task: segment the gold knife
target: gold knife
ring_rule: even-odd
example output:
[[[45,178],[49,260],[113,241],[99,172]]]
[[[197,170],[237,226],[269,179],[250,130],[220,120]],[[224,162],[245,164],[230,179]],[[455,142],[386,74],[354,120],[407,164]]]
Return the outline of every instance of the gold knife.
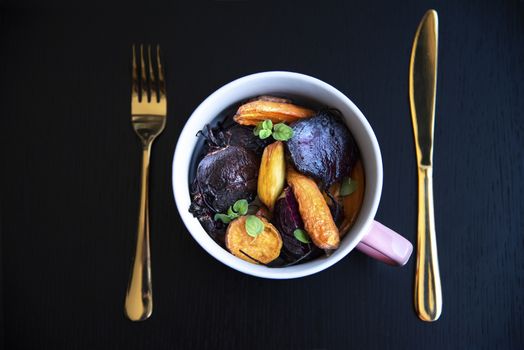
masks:
[[[416,312],[421,320],[430,322],[438,320],[442,309],[442,297],[435,230],[433,200],[432,165],[435,111],[438,35],[438,18],[436,10],[427,10],[417,29],[411,53],[409,73],[409,94],[411,114],[414,133],[418,170],[418,244],[416,267],[414,298]]]

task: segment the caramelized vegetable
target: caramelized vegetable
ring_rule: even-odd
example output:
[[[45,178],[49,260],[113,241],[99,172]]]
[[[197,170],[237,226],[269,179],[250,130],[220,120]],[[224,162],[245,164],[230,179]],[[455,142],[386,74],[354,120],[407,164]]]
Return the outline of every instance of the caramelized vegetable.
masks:
[[[252,127],[240,125],[232,120],[230,116],[213,127],[207,123],[204,129],[199,132],[197,136],[205,138],[205,147],[203,147],[202,153],[204,154],[229,146],[235,146],[246,149],[255,153],[259,157],[261,156],[264,148],[271,143],[271,140],[264,140],[254,135]]]
[[[282,246],[282,239],[276,228],[263,217],[258,217],[264,224],[264,228],[262,232],[255,237],[250,236],[247,232],[246,227],[246,216],[242,216],[229,224],[226,234],[225,241],[227,249],[234,255],[246,261],[257,264],[267,264],[279,257]]]
[[[303,221],[305,229],[316,246],[323,249],[336,249],[340,243],[339,231],[333,219],[329,208],[321,192],[315,182],[308,177],[299,173],[291,167],[287,167],[287,181],[292,189],[299,206],[299,211]]]
[[[244,104],[240,106],[234,118],[237,123],[244,125],[249,125],[254,126],[263,121],[268,119],[275,123],[284,122],[290,123],[294,121],[312,116],[315,113],[312,110],[289,103],[277,98],[272,98],[265,96],[264,97]]]
[[[189,210],[200,222],[205,231],[220,245],[236,256],[251,263],[264,265],[268,267],[286,267],[312,260],[339,247],[341,237],[349,231],[355,222],[363,202],[364,190],[364,170],[359,159],[359,150],[339,110],[327,108],[314,111],[294,104],[289,99],[271,96],[258,96],[239,105],[229,107],[197,134],[202,138],[193,152],[190,175],[191,189],[191,204]],[[240,199],[245,205],[234,210],[235,205]]]
[[[283,240],[283,249],[284,255],[292,260],[303,256],[310,252],[311,248],[310,244],[304,243],[298,240],[294,235],[295,230],[304,228],[304,224],[299,211],[298,204],[290,187],[285,188],[282,195],[276,202],[272,222],[280,233]]]
[[[286,144],[287,149],[292,163],[298,171],[319,181],[322,189],[324,190],[328,188],[333,184],[340,181],[345,177],[349,176],[352,167],[356,159],[358,154],[356,145],[350,132],[346,125],[336,110],[321,110],[314,117],[298,121],[292,124],[293,136]]]
[[[362,205],[364,194],[365,184],[365,180],[364,171],[361,160],[358,160],[355,164],[351,173],[351,180],[356,182],[356,188],[354,192],[349,195],[342,197],[344,214],[344,220],[340,227],[340,232],[342,236],[346,234],[354,223],[357,217],[359,212]]]
[[[225,212],[231,204],[240,199],[253,200],[256,194],[256,190],[258,173],[258,159],[254,153],[246,149],[235,146],[227,146],[207,154],[200,162],[197,168],[195,188],[195,192],[192,199],[195,203],[199,196],[201,200],[200,206],[206,206],[214,212]]]
[[[282,142],[278,141],[266,147],[263,153],[258,178],[258,194],[260,201],[268,207],[272,211],[274,205],[284,186],[285,180],[285,169],[284,147]]]
[[[232,146],[236,146],[244,148],[253,152],[259,157],[260,157],[264,149],[270,142],[270,140],[263,140],[253,134],[253,131],[251,127],[239,125],[239,124],[234,123],[226,129],[218,132],[219,136],[223,139],[223,147],[228,145]],[[217,126],[216,129],[221,128],[221,126]]]

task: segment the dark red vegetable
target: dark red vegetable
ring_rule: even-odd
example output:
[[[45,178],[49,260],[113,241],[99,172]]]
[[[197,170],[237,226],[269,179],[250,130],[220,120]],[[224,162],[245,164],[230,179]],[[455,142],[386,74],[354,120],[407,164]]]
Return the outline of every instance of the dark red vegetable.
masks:
[[[205,138],[205,143],[201,151],[201,159],[196,170],[196,175],[192,182],[191,197],[192,201],[189,210],[200,222],[205,230],[220,244],[224,247],[224,237],[227,226],[220,221],[214,220],[214,215],[219,212],[224,213],[237,199],[246,199],[250,202],[256,195],[257,179],[260,156],[267,142],[255,136],[251,128],[242,126],[232,122],[231,118],[227,118],[212,128],[208,125],[198,134]]]
[[[202,198],[202,194],[194,189],[195,188],[193,185],[192,197],[192,201],[189,210],[199,221],[206,232],[218,243],[224,247],[225,246],[224,237],[227,229],[227,225],[219,221],[214,220],[214,212],[206,206]],[[194,184],[197,182],[195,180]]]
[[[231,146],[236,146],[244,148],[254,152],[257,156],[261,156],[264,148],[273,141],[269,138],[263,140],[254,135],[252,127],[243,126],[236,123],[232,123],[228,118],[215,127],[206,126],[206,132],[199,133],[206,138],[206,143],[208,150],[212,150],[230,145]]]
[[[233,146],[226,146],[222,148],[215,148],[201,160],[197,168],[196,176],[192,184],[191,197],[192,201],[189,210],[200,222],[205,230],[220,244],[224,247],[224,237],[227,225],[214,219],[215,213],[225,213],[230,206],[240,199],[252,200],[256,197],[259,159],[254,153],[244,148]]]
[[[258,157],[252,152],[244,148],[235,146],[228,146],[208,153],[200,162],[197,169],[195,188],[195,195],[200,194],[203,202],[208,208],[215,212],[224,212],[239,199],[245,199],[249,202],[255,198],[257,191],[257,182],[259,163]]]
[[[291,125],[294,132],[293,136],[286,144],[289,156],[293,164],[298,171],[319,181],[322,189],[325,190],[330,186],[348,176],[358,156],[357,148],[352,135],[336,110],[328,109],[320,111],[313,117],[295,122]]]
[[[295,229],[304,229],[304,224],[300,215],[297,202],[290,188],[288,187],[283,190],[284,195],[275,204],[272,222],[273,224],[279,231],[283,240],[283,252],[290,258],[294,259],[303,256],[311,251],[311,244],[306,244],[301,242],[295,238],[294,233]]]
[[[244,126],[237,124],[235,124],[225,132],[226,137],[228,137],[229,141],[229,145],[242,147],[252,151],[259,156],[261,156],[263,151],[266,146],[270,144],[273,140],[270,138],[263,140],[253,134],[253,128]]]

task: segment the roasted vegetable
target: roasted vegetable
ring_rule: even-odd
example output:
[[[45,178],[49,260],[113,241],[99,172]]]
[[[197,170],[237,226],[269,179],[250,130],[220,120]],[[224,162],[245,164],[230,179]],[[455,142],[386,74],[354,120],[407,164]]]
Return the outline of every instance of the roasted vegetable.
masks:
[[[277,201],[274,208],[274,213],[272,222],[280,233],[283,241],[283,251],[290,261],[302,256],[303,256],[311,251],[311,245],[299,241],[294,235],[295,230],[304,228],[304,224],[299,212],[298,204],[292,192],[291,188],[287,187],[283,192],[281,197]]]
[[[192,201],[189,210],[189,212],[193,214],[193,216],[197,218],[206,232],[218,243],[222,246],[224,246],[224,236],[226,231],[227,225],[220,221],[214,220],[215,212],[208,207],[204,202],[202,195],[195,187],[196,181],[194,181],[192,188],[192,195],[191,193]]]
[[[257,137],[253,133],[252,128],[236,124],[235,124],[226,130],[225,134],[227,138],[228,144],[232,146],[237,146],[245,148],[254,152],[260,156],[264,149],[270,142],[270,140],[263,140]]]
[[[267,96],[248,102],[240,106],[234,118],[237,123],[244,125],[256,126],[258,123],[268,119],[275,123],[284,122],[290,123],[299,119],[310,117],[315,113],[312,110],[289,103],[287,101],[276,98],[269,98]]]
[[[346,196],[341,197],[343,203],[344,219],[340,227],[340,232],[341,236],[345,235],[349,230],[354,223],[357,217],[359,212],[362,205],[364,195],[365,185],[365,177],[362,163],[359,159],[355,164],[351,173],[351,181],[354,181],[356,185],[354,192]]]
[[[246,229],[246,221],[248,217],[242,216],[229,224],[226,234],[225,241],[227,249],[234,255],[246,261],[257,264],[267,264],[279,257],[282,246],[282,239],[276,228],[263,217],[257,217],[263,222],[264,226],[263,231],[254,237],[250,236]]]
[[[220,191],[213,190],[222,182],[220,173],[234,171],[239,168],[228,163],[225,169],[219,170],[218,165],[212,165],[212,159],[221,159],[228,158],[235,163],[235,153],[245,154],[248,149],[247,157],[249,166],[254,172],[258,172],[253,164],[258,163],[264,147],[270,143],[253,135],[252,128],[240,125],[229,119],[220,122],[217,126],[212,128],[208,125],[199,135],[205,138],[205,143],[201,151],[206,159],[199,170],[200,176],[195,176],[192,183],[191,192],[191,204],[189,210],[200,222],[208,234],[220,244],[224,246],[224,237],[227,225],[214,219],[214,215],[225,207],[227,203],[217,209],[212,198],[217,195],[227,201],[233,200],[237,197],[242,197],[242,189],[234,185],[236,193],[230,193],[232,197],[220,195]],[[253,172],[243,170],[239,172],[246,176],[247,199],[253,199],[253,183],[256,189],[256,178],[250,182]],[[210,179],[203,181],[198,181],[207,174],[215,174]],[[233,148],[223,151],[227,146],[237,146],[245,150],[239,151]],[[257,156],[255,161],[251,160],[254,156],[248,151],[253,151]]]
[[[208,124],[206,127],[205,132],[203,131],[199,134],[206,138],[206,144],[207,148],[206,152],[211,151],[228,146],[236,146],[248,149],[249,150],[260,156],[267,145],[271,143],[271,139],[263,140],[253,134],[253,129],[247,126],[243,126],[226,119],[225,121],[212,128]]]
[[[357,156],[357,149],[351,133],[336,111],[332,110],[322,110],[311,118],[300,120],[291,125],[294,135],[286,144],[287,149],[291,160],[296,169],[300,172],[313,178],[321,182],[321,188],[325,190],[335,183],[341,181],[343,177],[347,177],[350,173]]]
[[[315,182],[306,176],[301,174],[291,167],[287,167],[287,182],[291,187],[298,204],[301,217],[304,223],[304,227],[307,232],[316,246],[323,249],[335,249],[339,246],[340,240],[338,229],[333,219],[329,208],[321,192]]]
[[[203,202],[210,209],[217,213],[226,211],[228,207],[240,199],[253,200],[256,195],[257,180],[258,174],[258,159],[254,153],[244,148],[233,146],[227,146],[207,154],[200,162],[197,169],[194,197],[200,193]]]
[[[268,207],[272,212],[275,202],[283,189],[285,181],[285,174],[286,168],[284,154],[284,147],[282,142],[278,141],[266,147],[263,153],[260,166],[258,178],[258,194],[260,201]]]
[[[294,104],[290,100],[271,96],[260,96],[243,104],[237,109],[233,106],[224,110],[214,122],[197,134],[205,139],[199,142],[192,159],[193,164],[190,173],[192,183],[190,212],[198,219],[208,234],[219,244],[236,256],[246,261],[271,267],[284,267],[314,259],[324,253],[328,254],[340,245],[340,237],[348,232],[355,221],[363,201],[364,187],[364,175],[362,165],[358,160],[358,149],[350,132],[337,110],[325,109],[317,112]],[[237,204],[242,198],[244,205],[242,211]],[[289,186],[284,189],[286,180]]]

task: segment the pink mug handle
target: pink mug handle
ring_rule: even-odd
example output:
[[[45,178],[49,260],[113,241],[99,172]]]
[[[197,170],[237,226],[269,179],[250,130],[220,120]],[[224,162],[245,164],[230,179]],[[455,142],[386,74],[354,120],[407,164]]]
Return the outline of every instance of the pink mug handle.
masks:
[[[399,266],[405,265],[409,259],[413,250],[412,244],[406,239],[397,233],[376,221],[373,221],[371,228],[369,231],[359,243],[356,248],[367,255],[390,265]]]

